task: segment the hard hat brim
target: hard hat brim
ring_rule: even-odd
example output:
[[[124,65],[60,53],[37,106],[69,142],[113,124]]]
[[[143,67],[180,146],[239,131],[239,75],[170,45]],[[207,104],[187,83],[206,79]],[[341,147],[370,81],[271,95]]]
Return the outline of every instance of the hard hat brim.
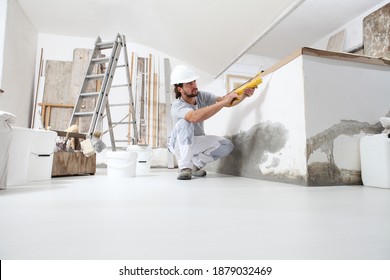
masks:
[[[182,79],[178,81],[171,81],[171,85],[173,85],[183,83],[188,83],[196,80],[199,79],[199,76],[194,76],[186,79]]]

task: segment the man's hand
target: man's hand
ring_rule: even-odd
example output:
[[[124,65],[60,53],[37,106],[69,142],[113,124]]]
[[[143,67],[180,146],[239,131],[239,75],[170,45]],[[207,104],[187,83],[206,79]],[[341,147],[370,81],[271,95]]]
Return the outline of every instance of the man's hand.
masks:
[[[224,98],[220,101],[223,102],[224,106],[227,107],[231,106],[231,104],[234,100],[238,99],[238,95],[237,93],[233,91],[226,95],[225,94]]]
[[[251,97],[256,89],[257,89],[257,86],[253,88],[246,88],[244,91],[245,96],[247,97]]]

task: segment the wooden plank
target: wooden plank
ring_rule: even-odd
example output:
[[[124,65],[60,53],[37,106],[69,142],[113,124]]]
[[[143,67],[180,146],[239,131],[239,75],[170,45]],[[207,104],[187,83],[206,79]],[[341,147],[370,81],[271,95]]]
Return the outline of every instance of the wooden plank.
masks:
[[[166,148],[167,146],[167,126],[166,128],[167,121],[167,117],[171,118],[168,116],[166,111],[167,107],[165,103],[159,102],[158,105],[158,122],[157,139],[158,137],[157,147],[162,148]]]
[[[327,48],[328,51],[332,51],[341,52],[343,51],[345,36],[346,30],[344,29],[330,37],[328,41]]]
[[[37,80],[37,84],[34,98],[33,113],[32,117],[31,122],[30,128],[34,128],[35,124],[35,120],[37,107],[38,97],[40,85],[41,75],[42,77],[43,63],[43,48],[41,48],[40,57],[40,63],[38,75]]]
[[[172,129],[173,128],[171,114],[170,116],[171,106],[171,90],[170,79],[171,69],[170,62],[168,58],[164,58],[164,65],[165,87],[165,93],[166,115],[166,127],[167,137],[169,137]],[[168,168],[174,168],[174,158],[172,154],[168,151],[167,152],[167,164]]]
[[[59,61],[47,60],[45,70],[45,81],[44,92],[42,100],[42,103],[60,103],[67,104],[71,103],[70,89],[72,68],[73,62],[63,61]],[[50,117],[51,120],[49,124],[52,129],[59,130],[64,130],[68,127],[72,112],[72,110],[52,110]]]
[[[147,84],[147,121],[146,119],[147,125],[147,133],[146,137],[147,141],[147,144],[151,144],[151,132],[150,134],[151,128],[151,115],[152,107],[151,109],[152,103],[152,94],[151,90],[152,84],[152,56],[150,53],[149,58],[148,65]]]
[[[157,86],[157,73],[154,73],[153,78],[153,124],[152,128],[153,130],[152,134],[153,140],[153,146],[151,147],[157,147],[157,138],[158,132],[157,134],[158,122],[158,105]]]
[[[301,55],[307,55],[326,58],[338,60],[348,61],[367,64],[386,66],[390,66],[390,60],[382,58],[376,58],[368,56],[361,55],[341,52],[335,52],[305,47],[301,48],[269,68],[265,71],[264,71],[262,75],[263,77],[270,74]]]

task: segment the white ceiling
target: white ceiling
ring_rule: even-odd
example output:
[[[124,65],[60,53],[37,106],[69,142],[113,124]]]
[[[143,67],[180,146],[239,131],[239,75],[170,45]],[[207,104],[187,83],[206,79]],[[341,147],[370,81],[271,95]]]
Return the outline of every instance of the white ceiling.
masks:
[[[301,47],[313,44],[331,32],[360,15],[383,0],[240,0],[89,0],[18,0],[19,4],[38,31],[43,33],[94,38],[101,36],[105,38],[112,38],[118,33],[125,34],[127,41],[151,47],[212,74],[218,75],[245,53],[272,57],[280,59]]]

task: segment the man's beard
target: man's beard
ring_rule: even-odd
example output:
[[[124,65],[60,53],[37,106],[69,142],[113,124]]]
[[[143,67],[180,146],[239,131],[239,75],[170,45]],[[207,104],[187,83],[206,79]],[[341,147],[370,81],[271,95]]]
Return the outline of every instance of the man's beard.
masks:
[[[186,96],[189,97],[196,97],[198,94],[198,89],[196,88],[197,89],[193,89],[190,93],[186,92],[185,93]]]

